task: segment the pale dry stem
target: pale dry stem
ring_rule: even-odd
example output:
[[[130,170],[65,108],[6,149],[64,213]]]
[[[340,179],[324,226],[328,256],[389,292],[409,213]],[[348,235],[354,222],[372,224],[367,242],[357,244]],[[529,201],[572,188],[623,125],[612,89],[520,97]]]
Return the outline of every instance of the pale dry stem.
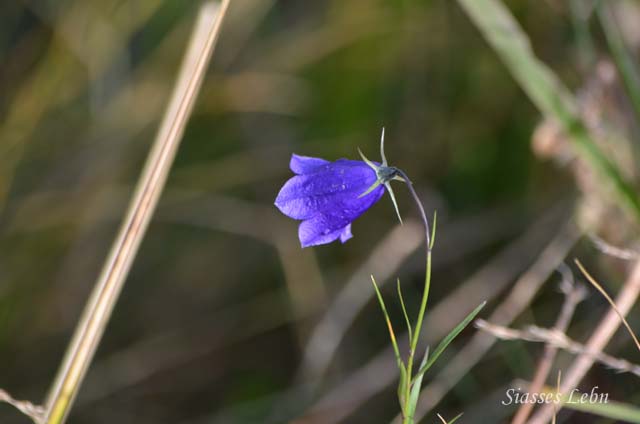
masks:
[[[577,305],[586,297],[587,293],[586,289],[581,285],[576,285],[571,270],[564,264],[560,268],[563,278],[560,285],[560,289],[564,295],[564,301],[559,315],[552,330],[559,333],[565,333],[573,316]],[[550,372],[559,347],[552,344],[547,344],[534,375],[531,385],[530,392],[539,392],[544,385],[547,378]],[[533,410],[534,404],[530,403],[524,403],[517,411],[512,421],[512,424],[524,424]]]
[[[34,404],[28,401],[22,400],[17,400],[4,390],[0,389],[0,401],[8,404],[12,406],[22,413],[30,418],[35,423],[41,423],[44,416],[45,409],[42,406]]]
[[[207,66],[220,31],[222,21],[230,1],[225,0],[220,4],[210,1],[202,5],[174,92],[123,223],[84,311],[52,387],[46,403],[44,422],[51,424],[59,424],[65,421],[109,320],[114,306],[153,214],[167,177],[203,79]]]
[[[596,354],[602,351],[622,323],[619,314],[626,316],[637,301],[640,291],[640,260],[635,264],[628,278],[624,284],[615,302],[618,311],[610,308],[598,325],[585,345],[584,351],[567,371],[565,375],[561,389],[562,393],[572,391],[579,383],[596,361]],[[545,405],[530,419],[530,424],[545,424],[550,420],[553,414],[553,409],[551,405]]]

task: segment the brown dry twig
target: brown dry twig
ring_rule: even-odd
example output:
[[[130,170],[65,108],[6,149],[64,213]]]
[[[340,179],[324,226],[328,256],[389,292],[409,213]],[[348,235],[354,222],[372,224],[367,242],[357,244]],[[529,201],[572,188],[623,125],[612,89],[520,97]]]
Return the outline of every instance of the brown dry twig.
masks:
[[[622,322],[621,318],[627,315],[636,302],[640,293],[640,261],[637,261],[632,269],[630,274],[623,286],[614,303],[615,307],[610,308],[608,312],[603,316],[598,325],[585,345],[585,351],[590,354],[583,353],[578,356],[567,372],[561,388],[561,392],[569,392],[575,388],[590,369],[596,360],[594,354],[602,351],[618,328]],[[544,424],[548,422],[554,413],[553,407],[549,405],[545,405],[530,419],[530,424]]]
[[[590,234],[589,238],[597,249],[601,252],[609,256],[624,260],[628,260],[629,261],[638,259],[640,256],[640,252],[635,251],[630,249],[621,248],[610,244],[603,239],[594,234]]]
[[[569,267],[563,264],[559,267],[559,271],[563,276],[560,285],[560,289],[563,293],[565,297],[564,302],[559,315],[553,328],[554,331],[565,334],[577,306],[587,295],[587,291],[585,287],[581,285],[576,285],[573,276]],[[551,370],[556,355],[559,348],[552,344],[547,344],[535,373],[531,386],[531,392],[538,392],[543,386]],[[524,424],[533,410],[534,404],[530,403],[524,403],[517,411],[512,421],[512,424]]]
[[[34,423],[40,423],[44,416],[44,409],[41,405],[36,405],[28,401],[14,399],[9,393],[4,390],[0,389],[0,402],[3,402],[9,404],[18,410],[23,414],[31,418]]]
[[[623,324],[632,338],[635,344],[640,352],[640,342],[624,316],[617,307],[615,303],[600,284],[596,281],[594,277],[590,274],[588,272],[578,259],[576,259],[575,262],[578,267],[583,274],[587,279],[602,295],[609,303],[611,307],[618,315]]]
[[[602,364],[620,373],[627,372],[640,377],[640,365],[634,364],[626,360],[609,355],[598,350],[592,350],[587,346],[581,344],[573,340],[562,332],[552,329],[547,329],[535,326],[529,326],[522,330],[517,330],[502,326],[492,324],[479,318],[475,323],[476,328],[480,329],[502,340],[519,340],[531,342],[544,343],[566,351],[573,354],[588,357],[594,361]]]

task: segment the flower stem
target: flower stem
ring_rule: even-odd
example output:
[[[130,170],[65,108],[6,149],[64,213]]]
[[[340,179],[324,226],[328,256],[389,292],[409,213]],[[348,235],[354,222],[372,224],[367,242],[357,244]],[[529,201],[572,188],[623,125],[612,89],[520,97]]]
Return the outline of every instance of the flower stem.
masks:
[[[431,249],[427,250],[426,265],[425,281],[424,285],[423,294],[417,321],[416,323],[414,336],[411,342],[410,353],[411,357],[409,358],[412,359],[417,347],[417,343],[420,335],[421,328],[423,321],[427,303],[429,293],[431,276],[431,264],[432,260]]]
[[[411,400],[411,392],[413,380],[412,375],[413,365],[418,342],[425,313],[430,286],[431,274],[431,265],[432,259],[431,250],[429,247],[427,250],[425,279],[424,288],[414,334],[410,342],[410,347],[409,356],[407,362],[407,379],[404,398],[405,400],[404,411],[410,411],[413,409],[410,404]],[[403,417],[403,424],[413,424],[413,414]]]
[[[422,220],[425,228],[425,236],[426,248],[428,255],[433,247],[431,244],[431,236],[429,223],[422,203],[411,181],[405,172],[398,168],[394,168],[398,175],[400,175],[404,180],[417,206]]]
[[[413,379],[412,372],[415,355],[427,304],[430,286],[431,276],[432,250],[433,246],[429,223],[423,206],[410,180],[404,171],[398,169],[397,172],[404,180],[417,206],[425,228],[426,258],[426,266],[424,287],[419,311],[413,335],[410,339],[410,349],[406,367],[407,375],[404,399],[403,411],[409,412],[403,418],[403,424],[414,424],[413,414],[415,405],[411,405],[411,394]]]

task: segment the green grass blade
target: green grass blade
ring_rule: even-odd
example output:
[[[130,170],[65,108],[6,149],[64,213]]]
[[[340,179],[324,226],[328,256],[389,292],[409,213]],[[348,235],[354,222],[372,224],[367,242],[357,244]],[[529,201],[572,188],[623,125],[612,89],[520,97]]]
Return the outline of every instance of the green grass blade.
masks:
[[[570,138],[577,152],[589,166],[595,170],[602,180],[612,188],[625,209],[636,222],[640,222],[640,201],[634,189],[624,178],[616,165],[606,157],[594,141],[579,116],[577,104],[573,96],[550,69],[535,56],[527,36],[507,8],[499,0],[458,0],[459,4],[480,30],[489,43],[506,65],[514,78],[536,106],[543,114],[556,121]]]
[[[407,371],[404,363],[401,358],[394,330],[382,296],[375,280],[373,276],[371,276],[372,283],[387,325],[400,374],[399,382],[397,392],[399,401],[404,414],[405,396],[407,384],[407,379],[411,377],[407,375]],[[399,279],[398,281],[398,291],[399,289]],[[406,318],[406,312],[404,312],[405,316]],[[404,309],[404,303],[402,307]]]
[[[416,375],[416,377],[411,385],[410,398],[408,405],[408,409],[405,414],[410,417],[414,416],[418,401],[422,383],[424,373],[421,375]],[[429,347],[427,346],[419,368],[420,369],[426,366],[429,356]]]
[[[409,339],[409,344],[411,345],[412,338],[413,336],[412,332],[412,328],[405,305],[402,294],[401,289],[401,287],[399,279],[397,279],[397,290],[401,305],[402,310],[406,323],[408,331]]]
[[[443,339],[425,364],[421,366],[414,379],[420,378],[435,362],[448,346],[458,335],[476,316],[487,303],[483,302],[477,307]]]
[[[590,69],[594,64],[596,60],[596,55],[593,38],[590,32],[589,25],[590,6],[583,0],[570,0],[569,4],[571,20],[575,37],[579,63],[582,69]]]
[[[400,377],[397,390],[397,394],[401,410],[404,416],[406,415],[405,406],[406,392],[407,384],[407,373],[406,369],[403,364],[403,366],[399,366],[400,372]]]
[[[402,374],[403,368],[406,375],[406,370],[402,361],[399,351],[396,338],[391,322],[390,318],[388,313],[382,296],[377,285],[375,280],[372,275],[371,278],[374,288],[388,328],[396,359],[399,368]]]
[[[563,407],[582,412],[585,412],[629,423],[640,423],[640,409],[635,406],[623,403],[610,401],[606,403],[602,402],[587,402],[583,403],[575,401],[571,403],[563,403]]]
[[[640,78],[634,61],[629,51],[625,45],[614,18],[610,5],[607,2],[599,1],[596,7],[597,16],[601,25],[610,51],[614,60],[616,66],[621,76],[630,100],[637,118],[640,122]]]

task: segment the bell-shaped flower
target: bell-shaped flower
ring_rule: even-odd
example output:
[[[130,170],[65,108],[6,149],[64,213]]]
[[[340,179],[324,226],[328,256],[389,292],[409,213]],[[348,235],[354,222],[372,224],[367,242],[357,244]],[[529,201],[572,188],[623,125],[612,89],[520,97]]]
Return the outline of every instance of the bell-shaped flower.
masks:
[[[303,248],[332,242],[338,239],[343,243],[352,237],[351,223],[377,202],[387,190],[394,205],[400,224],[402,221],[390,181],[395,180],[406,182],[411,186],[404,173],[397,168],[388,166],[384,151],[384,128],[383,128],[380,147],[382,163],[371,162],[360,152],[363,161],[342,159],[332,162],[322,159],[293,154],[290,163],[290,168],[296,175],[287,181],[278,194],[275,204],[286,216],[302,221],[299,227],[299,239]]]
[[[301,156],[293,154],[290,163],[290,168],[296,175],[287,181],[280,191],[274,203],[286,216],[302,221],[298,232],[302,247],[314,246],[329,243],[339,239],[343,243],[352,237],[351,223],[360,216],[381,198],[385,191],[385,185],[380,183],[376,170],[365,162],[345,159],[340,159],[333,162],[318,158]]]

